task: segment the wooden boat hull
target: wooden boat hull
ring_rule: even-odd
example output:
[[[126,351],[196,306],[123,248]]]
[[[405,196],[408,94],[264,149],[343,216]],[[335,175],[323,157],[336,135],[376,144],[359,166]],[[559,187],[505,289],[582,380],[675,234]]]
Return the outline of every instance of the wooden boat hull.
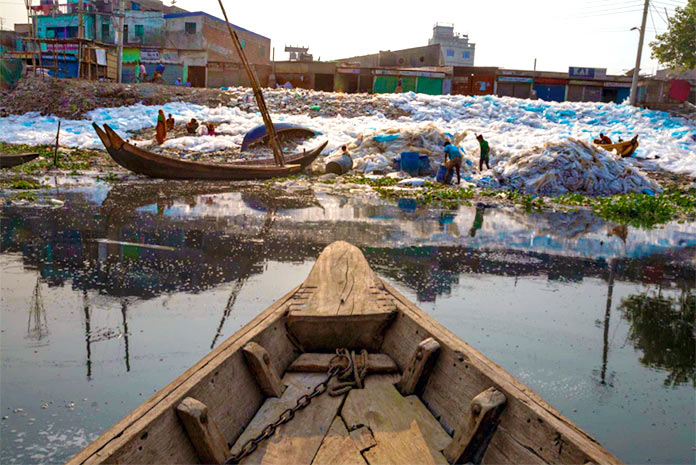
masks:
[[[289,123],[274,123],[274,127],[277,135],[281,138],[313,137],[318,134],[313,130],[300,125]],[[241,152],[245,151],[252,146],[261,143],[268,143],[268,134],[265,125],[259,125],[248,132],[243,139],[241,146]]]
[[[617,154],[623,157],[628,157],[632,155],[639,146],[638,138],[637,136],[630,140],[614,144],[602,144],[595,141],[595,145],[603,148],[608,151],[612,151],[615,150]]]
[[[0,154],[0,168],[11,168],[28,162],[38,157],[40,155],[37,153],[23,153],[19,154]]]
[[[331,353],[338,347],[370,350],[368,374],[363,388],[355,388],[337,400],[325,394],[314,399],[313,403],[280,429],[240,463],[337,463],[336,454],[347,454],[352,446],[354,462],[372,465],[384,463],[459,463],[452,451],[476,450],[471,459],[476,463],[588,463],[615,464],[622,463],[587,434],[524,385],[430,317],[371,271],[360,250],[342,241],[327,246],[303,284],[295,288],[71,459],[68,463],[219,463],[232,451],[239,451],[243,442],[271,421],[298,392],[308,393],[311,385],[322,378]],[[192,425],[182,417],[183,408],[193,402],[203,404],[199,425]],[[263,373],[285,373],[276,393]],[[492,392],[498,399],[496,412],[479,399]],[[255,365],[249,355],[260,347],[264,354],[262,367]],[[216,448],[218,460],[206,455]],[[431,362],[426,369],[420,361]]]
[[[111,157],[120,165],[133,172],[155,178],[170,179],[238,180],[265,179],[293,174],[300,171],[313,162],[327,144],[327,141],[311,151],[286,157],[286,165],[282,167],[275,165],[273,159],[234,162],[225,164],[217,164],[176,159],[156,154],[139,148],[123,140],[115,131],[105,124],[103,131],[93,124],[97,133]]]

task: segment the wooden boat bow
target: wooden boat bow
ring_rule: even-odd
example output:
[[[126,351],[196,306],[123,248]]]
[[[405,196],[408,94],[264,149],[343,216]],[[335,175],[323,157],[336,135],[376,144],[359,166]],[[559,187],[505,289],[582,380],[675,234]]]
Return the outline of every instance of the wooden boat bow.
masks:
[[[393,463],[578,463],[615,464],[622,463],[595,440],[523,384],[426,314],[373,272],[359,249],[343,241],[330,244],[317,260],[306,280],[279,300],[75,456],[69,463],[222,463],[259,435],[267,436],[239,463],[302,464],[356,463],[366,465]],[[364,385],[335,396],[317,394],[308,405],[293,413],[294,418],[270,430],[268,426],[295,406],[326,378],[335,351],[342,346],[367,350]]]

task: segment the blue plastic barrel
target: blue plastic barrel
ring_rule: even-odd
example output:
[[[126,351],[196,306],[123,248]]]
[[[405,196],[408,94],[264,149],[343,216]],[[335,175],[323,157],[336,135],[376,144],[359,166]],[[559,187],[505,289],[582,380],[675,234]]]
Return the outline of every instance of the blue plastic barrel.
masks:
[[[401,152],[401,169],[409,174],[409,175],[414,176],[418,175],[420,167],[420,154],[416,152]]]
[[[431,168],[429,158],[427,155],[420,155],[419,158],[419,175],[423,176],[424,175],[428,174],[431,172]]]
[[[447,168],[444,164],[439,166],[439,168],[437,172],[436,177],[437,182],[443,183],[450,184],[452,177],[453,173],[453,169],[450,173],[445,183],[445,177],[447,173]]]

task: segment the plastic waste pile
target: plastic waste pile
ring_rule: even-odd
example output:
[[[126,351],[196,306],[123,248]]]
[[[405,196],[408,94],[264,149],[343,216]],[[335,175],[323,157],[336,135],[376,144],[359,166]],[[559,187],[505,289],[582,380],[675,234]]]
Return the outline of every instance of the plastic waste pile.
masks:
[[[394,160],[399,158],[402,152],[417,152],[423,155],[428,155],[431,160],[431,166],[436,167],[443,159],[443,144],[446,139],[456,145],[464,139],[466,132],[455,134],[448,134],[437,127],[434,122],[420,127],[402,127],[396,126],[382,130],[370,130],[362,133],[351,143],[347,144],[347,148],[353,158],[355,171],[365,173],[394,171]],[[339,154],[340,149],[330,154],[327,158],[333,157]]]
[[[546,144],[510,157],[505,163],[501,163],[493,168],[501,183],[526,193],[553,196],[574,192],[593,195],[610,195],[622,193],[650,191],[661,192],[662,190],[658,183],[649,178],[639,170],[625,161],[616,159],[610,154],[590,144],[572,138],[565,141]]]

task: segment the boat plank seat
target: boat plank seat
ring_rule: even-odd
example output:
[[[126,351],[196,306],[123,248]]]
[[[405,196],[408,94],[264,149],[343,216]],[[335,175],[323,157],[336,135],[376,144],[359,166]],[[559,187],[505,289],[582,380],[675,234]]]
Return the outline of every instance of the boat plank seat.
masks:
[[[292,420],[280,426],[272,437],[260,443],[255,451],[241,460],[239,464],[311,464],[343,401],[344,395],[332,396],[325,393],[313,399],[309,406],[297,412]],[[238,453],[246,442],[259,434],[269,424],[276,421],[282,412],[295,406],[298,398],[303,395],[311,393],[315,386],[326,378],[326,373],[286,373],[282,380],[287,387],[280,398],[268,397],[232,447],[232,454]]]
[[[327,373],[331,359],[336,355],[332,353],[303,353],[296,360],[292,362],[286,371],[293,372],[308,372]],[[367,374],[380,373],[398,373],[398,368],[395,362],[388,355],[379,353],[368,353],[368,365]]]
[[[393,385],[400,377],[393,375],[375,375],[366,377],[364,389],[354,389],[349,392],[340,413],[350,430],[364,425],[371,431],[376,444],[362,453],[370,465],[415,463],[422,464],[448,464],[447,460],[441,451],[450,443],[451,438],[416,395],[403,397]]]
[[[291,302],[287,318],[288,328],[304,351],[332,351],[337,347],[344,347],[354,349],[366,349],[370,352],[377,352],[381,343],[384,330],[395,314],[396,308],[394,301],[386,291],[382,282],[371,269],[359,249],[343,241],[338,241],[329,246],[330,252],[320,255],[307,278]]]
[[[367,465],[351,435],[348,431],[343,421],[340,416],[336,416],[311,465]]]

